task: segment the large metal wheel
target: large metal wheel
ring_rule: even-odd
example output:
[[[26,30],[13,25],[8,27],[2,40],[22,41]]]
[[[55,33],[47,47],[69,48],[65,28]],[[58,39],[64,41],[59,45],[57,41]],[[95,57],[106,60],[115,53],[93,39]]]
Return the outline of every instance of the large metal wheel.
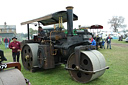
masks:
[[[6,70],[2,70],[0,73],[0,85],[26,85],[25,79],[22,73],[17,69],[10,69]]]
[[[38,60],[37,62],[38,58],[37,60],[38,56],[37,58],[38,45],[40,44],[34,43],[29,43],[31,44],[27,44],[23,46],[21,54],[22,60],[23,65],[26,70],[30,70],[31,71],[34,67],[38,67]]]
[[[96,50],[91,50],[93,51],[81,51],[80,62],[80,67],[82,70],[89,71],[94,71],[104,68],[106,65],[105,60],[102,54]],[[104,70],[103,70],[94,74],[88,74],[78,70],[69,70],[69,73],[74,80],[78,82],[85,83],[86,83],[94,79],[100,77],[98,76],[104,75],[102,74],[106,71]],[[67,62],[68,68],[77,69],[77,67],[75,63],[76,59],[75,58],[75,53],[73,53],[69,58]]]

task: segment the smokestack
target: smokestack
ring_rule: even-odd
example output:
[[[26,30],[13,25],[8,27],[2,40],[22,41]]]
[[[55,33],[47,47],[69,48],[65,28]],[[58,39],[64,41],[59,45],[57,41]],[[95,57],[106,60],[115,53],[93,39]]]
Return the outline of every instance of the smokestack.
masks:
[[[68,6],[67,8],[66,6],[67,12],[67,28],[68,36],[72,36],[73,34],[73,7],[72,6]]]

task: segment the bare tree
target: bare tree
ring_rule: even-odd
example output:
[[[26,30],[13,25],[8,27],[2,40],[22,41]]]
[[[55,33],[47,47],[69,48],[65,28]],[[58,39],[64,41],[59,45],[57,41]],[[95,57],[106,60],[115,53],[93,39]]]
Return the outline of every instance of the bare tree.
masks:
[[[113,16],[112,19],[109,19],[108,23],[111,24],[111,29],[112,27],[114,32],[118,32],[118,28],[125,28],[127,25],[124,24],[124,20],[125,18],[121,16]]]

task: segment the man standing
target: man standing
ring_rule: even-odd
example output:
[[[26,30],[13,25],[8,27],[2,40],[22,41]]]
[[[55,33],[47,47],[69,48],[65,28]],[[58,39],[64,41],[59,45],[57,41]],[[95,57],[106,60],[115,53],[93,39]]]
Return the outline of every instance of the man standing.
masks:
[[[0,46],[2,43],[2,37],[0,37]]]
[[[11,39],[12,38],[8,38],[9,42],[10,45]]]
[[[102,48],[106,49],[105,48],[105,42],[103,38],[101,44],[102,44]]]
[[[110,37],[110,33],[106,39],[107,43],[107,50],[109,46],[111,50],[111,39],[113,38]]]
[[[9,44],[9,48],[12,49],[13,62],[16,62],[16,55],[17,57],[17,62],[19,62],[20,51],[20,47],[21,47],[19,40],[18,42],[16,37],[13,37],[12,39],[13,41]]]
[[[4,41],[5,45],[5,49],[9,47],[8,46],[9,41],[7,37],[5,37]]]

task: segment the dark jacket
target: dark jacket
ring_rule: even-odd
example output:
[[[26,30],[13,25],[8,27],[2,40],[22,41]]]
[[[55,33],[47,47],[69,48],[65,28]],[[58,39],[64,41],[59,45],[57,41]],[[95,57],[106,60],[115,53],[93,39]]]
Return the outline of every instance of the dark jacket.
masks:
[[[40,36],[45,36],[45,32],[43,30],[39,30],[38,33]]]
[[[102,40],[102,46],[104,46],[105,42],[106,41]]]
[[[9,39],[7,38],[5,38],[4,41],[4,43],[9,43]]]
[[[111,37],[107,37],[106,39],[107,43],[111,43],[111,39],[113,39]]]

